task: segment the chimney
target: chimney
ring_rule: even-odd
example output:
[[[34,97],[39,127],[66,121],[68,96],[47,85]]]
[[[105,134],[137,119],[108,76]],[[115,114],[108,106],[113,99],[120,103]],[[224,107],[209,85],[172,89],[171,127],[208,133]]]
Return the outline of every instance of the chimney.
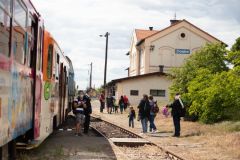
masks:
[[[152,31],[153,29],[153,27],[149,27],[149,30]]]
[[[172,19],[174,20],[170,20],[170,25],[172,25],[180,21],[181,20]]]
[[[162,73],[163,73],[164,65],[159,65],[159,72]]]

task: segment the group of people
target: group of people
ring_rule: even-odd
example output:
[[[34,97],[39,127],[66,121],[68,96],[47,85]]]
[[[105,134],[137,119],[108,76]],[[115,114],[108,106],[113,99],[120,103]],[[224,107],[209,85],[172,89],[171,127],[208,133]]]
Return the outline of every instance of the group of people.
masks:
[[[157,128],[155,124],[155,118],[158,112],[159,112],[159,108],[156,100],[154,100],[153,96],[149,96],[145,94],[144,94],[138,106],[138,111],[137,120],[141,122],[142,128],[142,133],[147,133],[148,129],[148,121],[149,123],[149,132],[158,132]],[[179,137],[180,135],[180,129],[181,131],[180,123],[181,117],[184,117],[185,113],[185,108],[178,92],[175,96],[174,101],[169,105],[164,106],[162,110],[163,115],[166,117],[169,115],[168,108],[171,108],[171,114],[173,118],[174,129],[174,133],[173,136],[175,137]],[[113,112],[117,113],[119,107],[121,113],[126,110],[128,106],[130,106],[129,109],[129,127],[133,127],[134,129],[134,119],[136,118],[136,114],[134,108],[131,106],[129,104],[129,100],[128,100],[127,96],[121,96],[118,102],[118,105],[115,104],[116,100],[110,93],[106,99],[107,112],[110,114]],[[100,112],[102,112],[105,107],[105,98],[104,93],[102,93],[99,98],[100,104]]]
[[[138,120],[141,121],[142,127],[142,132],[145,133],[147,132],[148,128],[148,120],[150,124],[149,127],[149,131],[152,132],[157,132],[157,130],[156,126],[154,122],[156,115],[159,111],[159,109],[157,103],[158,102],[153,99],[153,96],[149,96],[149,97],[145,94],[144,93],[143,98],[140,102],[138,106]]]
[[[121,114],[126,110],[128,105],[129,105],[129,101],[126,95],[120,97],[118,104],[116,104],[116,99],[111,94],[108,94],[107,98],[106,96],[106,103],[107,111],[110,115],[112,112],[117,113],[118,113],[118,109],[120,108],[120,112]],[[105,107],[105,97],[104,92],[102,92],[99,98],[100,104],[100,111],[102,114]]]
[[[76,118],[76,131],[75,135],[77,136],[81,136],[82,135],[81,132],[82,127],[84,128],[83,132],[84,134],[88,134],[89,127],[90,123],[90,115],[92,112],[91,99],[89,95],[89,91],[87,91],[84,95],[82,94],[75,99],[74,102],[73,108],[72,108]]]
[[[147,133],[148,129],[148,121],[149,123],[149,132],[154,132],[152,133],[158,132],[157,128],[155,124],[155,118],[158,112],[159,112],[159,108],[156,100],[154,100],[153,96],[149,96],[145,94],[144,93],[143,97],[138,106],[138,111],[137,120],[141,122],[142,128],[142,133]],[[164,106],[162,109],[162,113],[166,118],[169,115],[168,108],[172,108],[171,113],[171,114],[173,118],[174,130],[174,137],[179,137],[180,135],[180,122],[181,118],[179,118],[184,116],[184,106],[182,101],[180,98],[180,94],[177,93],[172,104]],[[107,105],[107,111],[110,115],[113,112],[117,113],[119,107],[121,114],[129,105],[129,101],[127,97],[125,96],[121,96],[119,100],[118,105],[115,104],[115,98],[109,94],[107,98],[106,97]],[[129,116],[129,127],[133,127],[134,129],[134,119],[136,118],[136,114],[134,108],[130,107],[129,113],[128,118]],[[101,104],[100,108],[100,112],[103,112],[105,101],[104,93],[102,93],[99,99]]]
[[[154,120],[156,115],[159,111],[159,109],[157,105],[157,101],[154,101],[152,96],[143,95],[143,98],[138,106],[139,111],[138,116],[138,120],[140,120],[142,125],[142,132],[145,133],[147,132],[148,122],[149,121],[150,122],[149,129],[150,132],[156,132],[157,130]],[[168,108],[172,108],[171,112],[173,119],[174,128],[174,132],[173,137],[179,137],[180,135],[180,124],[181,116],[182,118],[185,114],[185,108],[178,92],[175,96],[173,103],[164,107],[163,108],[162,112],[166,117],[169,115],[168,110]]]

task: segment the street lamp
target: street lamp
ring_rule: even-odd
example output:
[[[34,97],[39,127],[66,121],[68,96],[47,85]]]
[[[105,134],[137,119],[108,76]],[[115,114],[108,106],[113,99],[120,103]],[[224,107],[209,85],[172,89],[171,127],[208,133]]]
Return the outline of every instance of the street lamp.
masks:
[[[105,55],[105,61],[104,74],[104,90],[106,86],[106,79],[107,65],[107,61],[108,47],[108,36],[111,34],[108,32],[107,31],[105,35],[100,35],[100,37],[104,37],[102,36],[106,37],[106,42]]]

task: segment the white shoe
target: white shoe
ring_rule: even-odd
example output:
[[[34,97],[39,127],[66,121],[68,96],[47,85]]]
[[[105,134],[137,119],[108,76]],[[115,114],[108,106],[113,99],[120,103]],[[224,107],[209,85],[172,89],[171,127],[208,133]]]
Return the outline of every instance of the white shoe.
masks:
[[[160,132],[157,130],[152,131],[155,133]]]

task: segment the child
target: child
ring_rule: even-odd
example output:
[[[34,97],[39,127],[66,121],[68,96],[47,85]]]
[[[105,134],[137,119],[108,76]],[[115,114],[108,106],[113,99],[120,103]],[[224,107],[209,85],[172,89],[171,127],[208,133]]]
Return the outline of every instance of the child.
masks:
[[[169,106],[167,105],[163,107],[162,110],[162,114],[167,118],[169,114],[168,109]]]
[[[130,111],[128,116],[129,118],[129,127],[135,128],[134,127],[134,123],[135,115],[135,111],[132,106],[131,108],[130,106]]]

